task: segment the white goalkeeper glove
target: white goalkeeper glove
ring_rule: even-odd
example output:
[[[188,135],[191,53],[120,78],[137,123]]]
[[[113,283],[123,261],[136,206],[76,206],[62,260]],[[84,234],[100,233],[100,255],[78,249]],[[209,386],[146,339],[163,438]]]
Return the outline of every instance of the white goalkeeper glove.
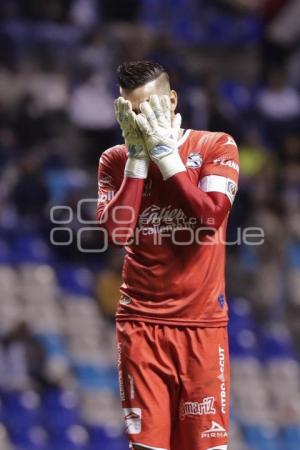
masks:
[[[120,96],[114,103],[116,118],[122,130],[122,134],[128,151],[128,158],[125,167],[125,175],[132,178],[146,179],[147,178],[149,162],[149,155],[146,149],[144,139],[136,121],[136,115],[132,109],[131,103]]]
[[[178,153],[177,145],[181,123],[181,114],[176,114],[172,122],[172,116],[171,105],[169,96],[165,95],[159,97],[156,95],[151,95],[149,102],[141,103],[140,108],[142,113],[136,116],[136,122],[143,135],[150,158],[156,163],[160,170],[165,181],[169,178],[179,172],[187,171]]]

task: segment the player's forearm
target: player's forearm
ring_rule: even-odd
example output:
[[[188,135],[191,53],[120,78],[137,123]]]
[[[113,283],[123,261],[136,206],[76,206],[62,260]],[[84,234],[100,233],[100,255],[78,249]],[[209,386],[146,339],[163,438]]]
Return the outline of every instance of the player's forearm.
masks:
[[[135,229],[141,204],[144,186],[144,179],[132,178],[125,176],[122,184],[119,190],[112,200],[108,204],[104,206],[100,204],[97,209],[97,219],[100,225],[107,230],[110,242],[116,245],[125,245],[133,234]]]
[[[183,211],[191,217],[197,218],[203,226],[210,227],[217,230],[221,225],[230,209],[231,205],[229,199],[223,194],[215,192],[206,193],[196,186],[192,184],[186,172],[180,172],[165,181],[172,186],[172,190],[175,191],[182,206]]]

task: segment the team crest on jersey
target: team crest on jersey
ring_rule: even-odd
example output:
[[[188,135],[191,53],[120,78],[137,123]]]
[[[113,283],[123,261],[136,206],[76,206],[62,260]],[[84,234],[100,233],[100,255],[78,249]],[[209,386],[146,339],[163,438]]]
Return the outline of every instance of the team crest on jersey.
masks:
[[[195,152],[188,154],[188,156],[186,166],[188,168],[197,168],[201,166],[203,161],[203,160],[200,154]]]
[[[227,181],[226,192],[226,194],[228,197],[231,203],[232,204],[234,200],[235,196],[237,192],[237,184],[231,180],[229,178]]]
[[[130,304],[131,302],[131,298],[125,295],[122,295],[119,301],[119,302],[121,305],[125,305],[125,306]]]
[[[218,297],[218,301],[221,308],[223,309],[223,308],[225,304],[225,298],[224,294],[220,294]]]

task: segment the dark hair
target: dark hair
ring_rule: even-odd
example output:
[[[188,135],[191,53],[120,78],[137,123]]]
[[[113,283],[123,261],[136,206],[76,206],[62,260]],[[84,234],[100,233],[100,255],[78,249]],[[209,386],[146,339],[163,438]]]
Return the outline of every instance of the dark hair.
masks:
[[[161,74],[165,74],[168,80],[169,78],[167,72],[163,66],[156,62],[145,60],[141,61],[123,62],[117,69],[118,82],[121,87],[125,89],[134,89],[143,85],[158,78]]]

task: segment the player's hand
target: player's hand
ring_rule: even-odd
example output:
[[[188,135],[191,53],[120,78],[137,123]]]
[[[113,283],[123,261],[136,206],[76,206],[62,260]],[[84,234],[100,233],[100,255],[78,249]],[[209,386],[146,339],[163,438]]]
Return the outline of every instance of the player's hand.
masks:
[[[122,130],[122,134],[128,151],[128,160],[125,169],[125,175],[134,178],[147,178],[149,162],[149,155],[146,148],[143,136],[137,124],[136,119],[137,117],[133,110],[130,102],[122,97],[119,97],[114,103],[116,118]]]
[[[136,119],[138,125],[144,137],[147,149],[152,160],[160,159],[173,151],[177,149],[177,143],[181,122],[181,118],[180,114],[177,114],[174,119],[172,125],[171,106],[169,96],[165,95],[161,96],[153,95],[150,98],[149,102],[143,102],[140,106],[141,114],[138,115]]]
[[[159,97],[156,95],[151,95],[149,102],[144,102],[140,104],[141,114],[136,116],[136,121],[141,132],[142,132],[150,158],[158,165],[165,180],[176,173],[185,170],[185,168],[178,153],[177,146],[181,123],[181,115],[177,113],[172,120],[171,102],[169,96],[165,95]]]
[[[147,153],[143,136],[136,122],[136,115],[132,109],[130,101],[126,100],[122,97],[119,97],[114,103],[116,117],[119,124],[122,130],[122,134],[130,156],[140,159],[149,157]]]

